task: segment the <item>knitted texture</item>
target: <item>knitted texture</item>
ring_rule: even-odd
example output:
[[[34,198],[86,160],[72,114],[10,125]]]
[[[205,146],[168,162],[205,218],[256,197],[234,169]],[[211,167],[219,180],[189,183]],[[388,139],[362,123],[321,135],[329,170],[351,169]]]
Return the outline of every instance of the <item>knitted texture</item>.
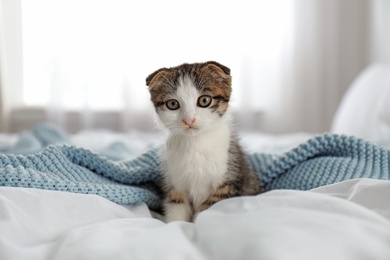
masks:
[[[159,187],[161,178],[159,157],[157,148],[150,150],[134,159],[128,160],[116,161],[102,154],[85,149],[66,144],[69,140],[60,129],[46,125],[35,128],[29,135],[25,134],[15,146],[20,153],[24,144],[26,150],[32,151],[31,144],[36,148],[40,146],[44,148],[30,154],[12,154],[12,148],[8,149],[5,154],[0,154],[0,186],[12,186],[64,191],[87,194],[96,194],[106,198],[116,203],[131,204],[142,201],[146,203],[152,208],[157,208],[161,206],[161,200]],[[261,179],[266,190],[281,189],[294,189],[305,190],[353,178],[372,178],[390,180],[389,165],[389,150],[353,137],[325,134],[312,139],[284,154],[278,155],[256,153],[248,155],[248,160]],[[119,153],[130,151],[122,148],[115,150]],[[113,150],[110,150],[110,157],[113,157]],[[120,154],[114,157],[121,158]],[[57,144],[45,146],[51,143]]]
[[[389,165],[389,159],[390,151],[377,145],[365,141],[351,136],[329,134],[325,134],[313,138],[284,154],[279,156],[262,154],[253,154],[248,157],[253,167],[265,183],[265,190],[282,189],[291,189],[306,190],[333,183],[355,178],[369,178],[390,180]]]
[[[151,150],[147,153],[138,157],[134,160],[117,162],[107,159],[107,157],[97,154],[85,149],[67,145],[52,145],[37,153],[28,155],[24,155],[0,154],[0,185],[64,191],[87,194],[96,194],[106,198],[114,202],[122,204],[132,204],[140,201],[144,201],[152,208],[158,208],[160,205],[160,199],[158,195],[158,184],[160,175],[155,171],[159,169],[156,150]]]

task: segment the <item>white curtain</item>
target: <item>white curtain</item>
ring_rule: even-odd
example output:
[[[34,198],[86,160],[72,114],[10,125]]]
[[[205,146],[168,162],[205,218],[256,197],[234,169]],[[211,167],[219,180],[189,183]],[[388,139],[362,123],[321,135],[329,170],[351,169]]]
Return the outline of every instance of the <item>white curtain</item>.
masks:
[[[373,0],[373,4],[371,12],[372,16],[372,22],[370,28],[372,32],[371,43],[371,52],[372,60],[382,63],[390,63],[390,25],[390,1],[386,0]]]
[[[13,23],[5,24],[9,30],[23,34],[23,40],[10,51],[6,49],[6,54],[13,53],[23,64],[10,65],[15,67],[6,75],[23,80],[8,81],[5,85],[8,112],[23,107],[43,107],[51,120],[61,124],[70,131],[100,127],[124,130],[135,128],[145,130],[154,128],[152,107],[144,80],[148,74],[161,67],[175,66],[184,62],[196,62],[216,60],[232,69],[234,92],[231,105],[238,116],[238,123],[242,128],[277,133],[300,131],[316,132],[328,130],[334,113],[343,94],[353,79],[368,62],[368,52],[369,20],[371,1],[359,0],[338,0],[212,1],[200,0],[195,2],[170,0],[164,1],[142,1],[138,3],[122,0],[105,1],[79,0],[62,1],[58,0],[2,0],[13,13],[20,13],[20,27],[17,22],[18,16],[12,15]],[[8,35],[6,42],[18,42],[18,37]],[[23,53],[22,59],[16,55],[20,44],[19,53]]]
[[[2,74],[3,72],[2,68],[4,63],[2,56],[0,55],[0,132],[6,130],[5,126],[5,122],[4,115],[5,117],[4,106],[4,100],[2,96],[2,92],[3,80]],[[3,53],[4,45],[4,41],[1,39],[4,39],[4,32],[3,34],[4,28],[4,19],[2,2],[0,2],[0,54],[2,54]]]
[[[364,0],[323,0],[311,1],[295,1],[294,29],[291,35],[291,43],[285,59],[287,69],[283,74],[281,92],[276,106],[265,114],[264,122],[265,130],[280,132],[293,131],[320,132],[328,130],[341,98],[353,80],[370,62],[369,52],[370,36],[369,28],[372,2]]]
[[[0,0],[0,93],[0,116],[1,122],[0,129],[2,131],[7,131],[10,129],[9,124],[9,115],[12,109],[22,105],[22,100],[21,96],[22,88],[22,40],[21,17],[21,0],[8,1]]]
[[[123,129],[134,127],[147,129],[154,125],[150,116],[154,114],[145,83],[145,78],[155,70],[165,66],[174,66],[186,62],[198,62],[210,60],[216,60],[232,69],[234,89],[232,105],[244,115],[265,109],[276,101],[274,82],[278,76],[279,62],[288,34],[292,27],[293,4],[288,1],[210,1],[202,0],[195,2],[170,0],[166,1],[149,0],[136,3],[129,1],[58,1],[37,0],[33,1],[22,1],[23,10],[24,50],[24,97],[27,103],[34,105],[48,106],[50,119],[69,126],[98,127],[117,124],[116,128]],[[75,120],[76,113],[82,117]],[[108,113],[121,110],[121,113]]]

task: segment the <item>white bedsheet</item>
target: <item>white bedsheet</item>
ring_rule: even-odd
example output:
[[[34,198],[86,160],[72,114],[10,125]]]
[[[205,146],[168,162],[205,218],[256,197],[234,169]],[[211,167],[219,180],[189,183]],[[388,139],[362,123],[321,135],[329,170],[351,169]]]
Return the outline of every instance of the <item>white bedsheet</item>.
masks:
[[[128,207],[117,205],[103,198],[93,195],[84,195],[53,191],[5,187],[0,187],[0,259],[188,259],[367,259],[390,259],[390,181],[359,179],[339,183],[315,189],[309,192],[285,190],[273,191],[256,196],[233,198],[222,201],[200,214],[194,223],[178,222],[166,224],[152,216],[145,204]]]

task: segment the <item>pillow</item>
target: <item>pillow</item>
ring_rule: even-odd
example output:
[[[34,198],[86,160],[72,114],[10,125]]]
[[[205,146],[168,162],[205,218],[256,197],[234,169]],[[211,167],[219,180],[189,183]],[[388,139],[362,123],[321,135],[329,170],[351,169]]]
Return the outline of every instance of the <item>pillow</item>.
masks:
[[[332,133],[352,135],[371,141],[376,142],[386,141],[390,140],[390,64],[373,64],[364,70],[356,79],[352,84],[346,93],[341,102],[333,120],[331,128]]]

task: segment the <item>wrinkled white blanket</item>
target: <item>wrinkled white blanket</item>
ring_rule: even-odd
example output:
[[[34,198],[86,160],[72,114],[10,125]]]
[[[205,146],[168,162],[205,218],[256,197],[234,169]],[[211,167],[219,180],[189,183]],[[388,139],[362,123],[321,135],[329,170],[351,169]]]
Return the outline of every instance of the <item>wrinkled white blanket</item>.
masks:
[[[355,259],[390,259],[390,181],[356,179],[322,187],[309,191],[276,190],[253,197],[241,197],[224,200],[200,214],[194,223],[178,222],[166,224],[152,216],[146,205],[142,203],[132,207],[121,206],[95,195],[85,195],[54,191],[5,187],[0,187],[0,259],[137,259]]]

